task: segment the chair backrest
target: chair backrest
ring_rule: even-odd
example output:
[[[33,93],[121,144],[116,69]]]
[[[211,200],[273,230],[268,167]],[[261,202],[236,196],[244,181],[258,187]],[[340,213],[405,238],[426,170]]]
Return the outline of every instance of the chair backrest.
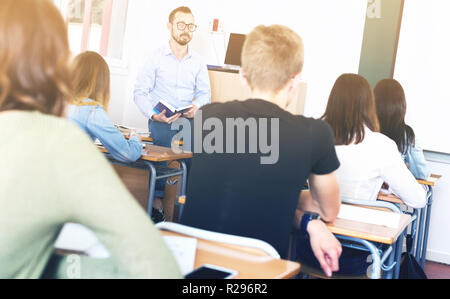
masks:
[[[257,239],[238,236],[214,232],[196,228],[191,227],[175,223],[167,222],[162,222],[155,225],[159,229],[170,231],[210,241],[214,241],[228,244],[241,246],[258,249],[264,251],[268,255],[276,259],[280,259],[280,256],[276,250],[269,244],[263,241]]]

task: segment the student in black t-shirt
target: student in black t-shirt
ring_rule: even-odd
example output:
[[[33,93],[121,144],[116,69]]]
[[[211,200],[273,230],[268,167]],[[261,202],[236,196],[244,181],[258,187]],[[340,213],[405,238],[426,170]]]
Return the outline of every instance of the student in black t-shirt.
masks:
[[[340,205],[339,188],[334,172],[339,166],[331,130],[328,125],[321,121],[291,114],[285,110],[294,98],[300,82],[300,75],[303,65],[303,44],[301,38],[289,28],[278,25],[268,26],[258,26],[248,35],[243,49],[241,77],[252,91],[252,99],[204,106],[194,119],[194,155],[190,172],[186,204],[181,220],[183,224],[224,233],[261,239],[274,246],[283,258],[288,258],[289,237],[294,223],[309,234],[311,246],[325,273],[329,276],[338,269],[338,261],[342,250],[340,242],[329,232],[324,222],[335,221]],[[300,192],[308,179],[311,191]],[[315,219],[318,213],[322,219]]]

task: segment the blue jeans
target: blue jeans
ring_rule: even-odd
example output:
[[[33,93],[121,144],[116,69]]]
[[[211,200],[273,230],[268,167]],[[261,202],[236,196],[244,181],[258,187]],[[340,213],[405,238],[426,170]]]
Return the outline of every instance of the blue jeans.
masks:
[[[170,124],[163,123],[155,121],[150,119],[148,123],[149,128],[149,132],[151,132],[151,136],[155,145],[170,148],[172,144],[172,140],[175,135],[182,130],[172,130]],[[164,197],[164,188],[166,183],[165,179],[156,181],[155,193],[155,197],[162,198]],[[156,166],[167,166],[167,162],[159,162],[153,164]],[[189,171],[190,165],[190,159],[185,161]],[[192,127],[192,120],[189,120],[191,124]]]
[[[339,260],[339,271],[335,274],[348,276],[355,275],[362,275],[366,274],[367,270],[370,265],[367,261],[368,256],[371,255],[368,252],[351,248],[343,247],[343,251]],[[296,248],[297,260],[301,263],[305,264],[309,266],[317,269],[321,269],[320,264],[315,257],[310,244],[309,237],[305,234],[300,232],[297,236]]]

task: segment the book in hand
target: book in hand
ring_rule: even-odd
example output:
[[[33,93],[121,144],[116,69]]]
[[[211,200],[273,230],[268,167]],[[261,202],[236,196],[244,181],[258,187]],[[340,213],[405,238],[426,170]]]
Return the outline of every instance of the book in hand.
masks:
[[[182,115],[193,107],[193,105],[191,104],[183,107],[177,108],[174,107],[165,101],[164,100],[160,100],[156,106],[154,108],[155,113],[159,114],[166,110],[166,117],[171,117],[176,114],[179,113]]]

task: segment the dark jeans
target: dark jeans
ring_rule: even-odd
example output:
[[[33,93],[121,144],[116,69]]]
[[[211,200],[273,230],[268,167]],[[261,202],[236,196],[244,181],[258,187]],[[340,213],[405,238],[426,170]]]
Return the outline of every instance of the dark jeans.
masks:
[[[364,251],[350,248],[343,247],[343,251],[341,256],[339,260],[339,272],[334,274],[349,276],[357,276],[366,274],[367,270],[370,265],[367,261],[369,253]],[[305,233],[300,233],[297,235],[296,250],[297,258],[299,262],[305,264],[309,266],[317,269],[321,269],[320,264],[315,257],[310,244],[309,238]]]
[[[171,147],[173,137],[183,129],[182,127],[178,130],[172,130],[170,124],[163,123],[154,121],[150,119],[148,123],[149,127],[149,131],[151,132],[151,136],[155,145],[165,147]],[[164,189],[166,182],[165,180],[158,180],[156,183],[155,197],[162,198],[164,197]],[[153,164],[156,166],[167,166],[167,162],[159,162]],[[188,171],[189,171],[191,159],[185,160]],[[189,120],[191,125],[192,127],[192,120]]]

